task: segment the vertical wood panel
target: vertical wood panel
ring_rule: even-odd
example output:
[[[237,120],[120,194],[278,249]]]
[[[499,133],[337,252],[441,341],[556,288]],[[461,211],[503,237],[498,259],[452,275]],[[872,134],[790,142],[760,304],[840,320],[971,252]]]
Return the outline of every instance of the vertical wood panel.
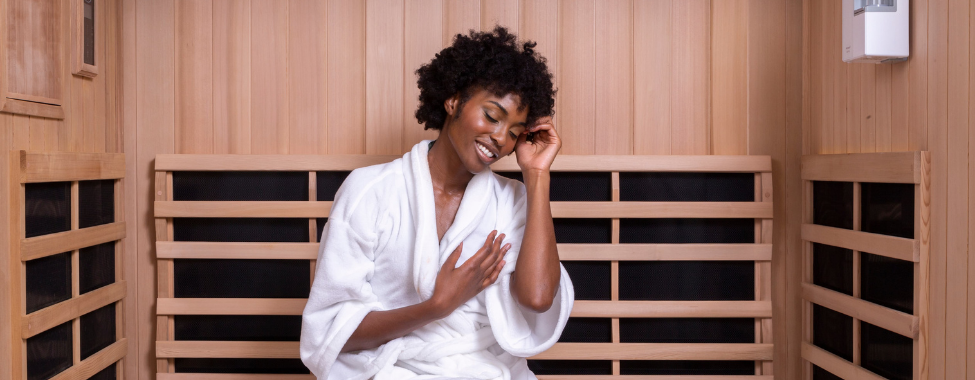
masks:
[[[57,151],[58,147],[58,136],[57,129],[60,123],[58,120],[35,117],[31,117],[29,121],[29,137],[30,149],[36,151]]]
[[[860,152],[868,153],[877,151],[877,87],[876,71],[877,65],[869,64],[859,65],[860,71],[860,110],[859,114],[860,144]]]
[[[325,81],[326,69],[326,24],[322,21],[326,19],[326,3],[319,0],[290,0],[288,23],[288,62],[289,98],[290,152],[294,154],[310,154],[325,153],[327,145],[326,124],[326,85]]]
[[[595,131],[595,154],[632,154],[633,118],[633,97],[632,16],[633,0],[610,0],[597,2],[595,12],[595,87]]]
[[[673,115],[671,135],[673,154],[708,154],[710,149],[709,101],[710,73],[710,2],[706,0],[685,0],[673,2],[673,24],[674,58],[672,76]]]
[[[649,0],[634,2],[634,126],[634,154],[671,154],[672,101],[671,72],[673,68],[673,60],[659,57],[673,57],[673,29],[672,25],[673,3],[668,0]]]
[[[947,69],[948,49],[948,0],[929,0],[928,5],[928,26],[927,45],[928,49],[927,84],[927,143],[932,155],[931,174],[932,179],[931,192],[932,196],[931,219],[931,264],[930,339],[930,374],[933,379],[948,378],[945,371],[946,355],[946,307],[947,249],[946,245],[947,231],[946,225],[948,160],[947,123],[948,85]]]
[[[908,150],[928,150],[927,137],[927,103],[928,91],[927,87],[928,77],[928,0],[913,0],[911,4],[910,23],[911,28],[910,39],[911,58],[909,58],[909,91],[910,97],[908,107],[909,129]]]
[[[480,19],[480,26],[481,30],[489,30],[493,29],[495,25],[500,25],[505,27],[513,33],[518,34],[520,25],[520,0],[481,0]]]
[[[289,115],[288,48],[288,2],[273,0],[252,0],[251,8],[252,42],[251,58],[252,64],[251,80],[253,93],[251,100],[252,134],[251,149],[254,154],[289,154],[290,136]]]
[[[891,114],[890,127],[890,151],[896,152],[909,150],[908,146],[909,134],[909,82],[910,66],[913,61],[909,59],[907,62],[898,63],[891,66],[891,103],[890,110]],[[912,56],[917,48],[912,48]]]
[[[947,58],[947,147],[947,199],[951,200],[947,210],[946,262],[947,274],[945,322],[945,378],[965,378],[967,362],[967,317],[968,249],[968,211],[969,207],[968,176],[970,161],[968,147],[969,121],[969,34],[969,1],[952,0],[948,3],[947,38],[948,43]]]
[[[536,51],[545,58],[548,69],[553,76],[553,81],[558,87],[559,69],[558,39],[559,27],[559,0],[520,0],[521,6],[519,37],[526,40],[531,40],[537,42]],[[557,94],[556,99],[557,105],[561,94]],[[559,120],[555,120],[557,129]]]
[[[327,99],[328,151],[322,153],[335,154],[361,154],[366,152],[365,119],[365,64],[366,32],[365,27],[366,11],[365,2],[357,0],[328,0],[327,21]]]
[[[443,0],[443,33],[443,46],[449,46],[457,34],[468,34],[470,30],[476,30],[480,29],[480,0]]]
[[[176,153],[213,153],[213,122],[212,103],[213,97],[212,68],[212,2],[207,0],[177,0],[176,5],[176,116]]]
[[[151,345],[141,337],[152,336],[149,326],[142,326],[151,320],[152,310],[146,299],[140,298],[152,294],[148,291],[143,291],[145,279],[141,277],[144,265],[151,268],[150,255],[140,249],[141,235],[148,229],[147,222],[136,222],[147,218],[140,219],[139,198],[150,198],[140,192],[138,184],[144,181],[137,169],[146,169],[136,155],[137,130],[138,120],[136,116],[137,105],[137,55],[136,0],[122,0],[117,3],[120,8],[119,63],[119,104],[121,112],[120,129],[121,151],[125,153],[127,165],[123,182],[125,220],[130,222],[126,224],[126,238],[122,240],[123,250],[128,254],[121,256],[123,278],[131,285],[126,287],[126,298],[132,301],[126,302],[124,323],[125,335],[131,339],[128,345],[128,359],[124,361],[124,379],[149,379],[155,368],[154,362],[151,358]]]
[[[248,154],[251,150],[251,12],[251,2],[247,0],[213,0],[213,96],[213,124],[214,153]]]
[[[823,62],[823,31],[822,2],[806,2],[809,13],[805,24],[808,24],[809,44],[807,56],[808,66],[808,83],[809,105],[808,116],[810,120],[809,130],[805,131],[804,144],[809,148],[802,153],[807,154],[812,154],[821,152],[822,141],[821,134],[826,111],[824,105],[824,79],[827,75],[825,66]]]
[[[593,154],[595,135],[595,105],[592,95],[595,91],[595,19],[594,0],[566,0],[561,3],[559,18],[561,23],[559,48],[560,58],[560,95],[559,110],[560,136],[563,142],[562,154]]]
[[[727,0],[712,2],[712,43],[711,78],[712,154],[747,154],[747,29],[748,25],[747,10],[747,0]]]
[[[876,66],[876,85],[875,89],[876,93],[876,107],[874,115],[876,126],[876,152],[891,152],[891,95],[892,97],[891,80],[892,66],[888,64]]]
[[[861,89],[862,83],[861,79],[862,75],[862,65],[858,64],[845,64],[847,72],[849,84],[845,86],[847,90],[847,95],[846,130],[845,142],[847,147],[846,151],[854,153],[861,153],[861,121],[863,120],[861,102],[862,104]]]
[[[422,65],[429,63],[442,48],[443,24],[443,0],[407,0],[405,6],[405,22],[404,51],[405,57],[403,77],[404,81],[403,112],[402,116],[403,136],[401,151],[407,151],[418,142],[425,139],[436,139],[439,134],[436,130],[424,130],[424,125],[418,123],[415,114],[419,103],[418,99],[419,93],[415,71]]]
[[[403,129],[402,118],[403,111],[404,65],[404,38],[404,0],[367,0],[366,5],[366,154],[402,154]]]

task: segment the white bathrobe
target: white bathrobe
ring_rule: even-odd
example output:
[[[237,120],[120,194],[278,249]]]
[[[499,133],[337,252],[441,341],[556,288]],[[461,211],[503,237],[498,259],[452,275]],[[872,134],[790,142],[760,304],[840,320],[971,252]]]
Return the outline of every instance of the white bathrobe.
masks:
[[[565,269],[561,268],[560,286],[549,311],[537,313],[522,307],[512,297],[510,285],[525,229],[527,202],[526,189],[521,182],[498,176],[489,170],[475,175],[468,185],[452,225],[438,243],[433,190],[427,158],[430,141],[423,141],[402,157],[389,163],[354,170],[338,190],[320,245],[316,274],[309,299],[303,313],[300,349],[301,360],[319,379],[487,379],[520,380],[535,379],[525,359],[549,348],[558,340],[567,320],[574,301],[573,288]],[[375,349],[346,353],[339,352],[365,316],[371,311],[395,309],[415,304],[432,297],[439,268],[459,244],[464,241],[463,251],[457,265],[461,265],[481,248],[487,236],[494,229],[506,234],[505,241],[512,244],[505,257],[506,263],[497,281],[444,319],[433,322],[401,338],[395,339]]]

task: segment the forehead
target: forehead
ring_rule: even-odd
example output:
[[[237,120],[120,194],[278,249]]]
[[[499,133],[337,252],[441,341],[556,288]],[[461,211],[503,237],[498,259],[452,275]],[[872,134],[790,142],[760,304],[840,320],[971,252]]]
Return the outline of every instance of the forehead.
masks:
[[[501,96],[492,93],[492,92],[484,90],[479,90],[474,93],[471,100],[475,100],[479,103],[485,103],[491,105],[498,104],[504,108],[510,113],[516,115],[524,114],[527,115],[527,107],[524,107],[519,96],[513,93],[509,93]]]

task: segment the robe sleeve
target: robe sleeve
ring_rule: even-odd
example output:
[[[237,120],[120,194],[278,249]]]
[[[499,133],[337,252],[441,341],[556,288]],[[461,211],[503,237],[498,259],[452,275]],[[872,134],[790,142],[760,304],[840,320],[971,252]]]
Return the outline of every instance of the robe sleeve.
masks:
[[[305,366],[320,378],[326,378],[346,342],[367,314],[382,307],[369,284],[374,272],[374,253],[376,244],[375,217],[377,206],[372,199],[362,200],[369,192],[361,186],[362,173],[353,172],[338,191],[321,239],[315,276],[308,301],[303,312],[300,340],[300,356]]]
[[[498,221],[508,221],[506,226],[499,226],[499,231],[506,233],[506,240],[513,244],[505,258],[506,263],[497,282],[485,290],[486,309],[493,333],[500,346],[511,355],[521,357],[530,357],[545,351],[557,342],[566,324],[574,302],[574,292],[572,283],[564,267],[560,264],[560,283],[550,309],[540,314],[520,305],[514,297],[511,287],[511,281],[524,233],[526,221],[527,197],[524,185],[519,182],[512,181],[502,187],[502,193],[512,192],[510,207],[499,207],[499,210],[512,210],[510,215],[498,214]]]

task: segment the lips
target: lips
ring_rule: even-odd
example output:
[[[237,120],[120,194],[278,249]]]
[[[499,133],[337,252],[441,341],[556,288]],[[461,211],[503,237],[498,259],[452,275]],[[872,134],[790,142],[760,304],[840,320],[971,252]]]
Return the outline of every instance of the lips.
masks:
[[[477,149],[484,157],[488,159],[488,161],[492,161],[496,159],[499,155],[494,148],[482,143],[478,141],[475,141],[475,145]]]

